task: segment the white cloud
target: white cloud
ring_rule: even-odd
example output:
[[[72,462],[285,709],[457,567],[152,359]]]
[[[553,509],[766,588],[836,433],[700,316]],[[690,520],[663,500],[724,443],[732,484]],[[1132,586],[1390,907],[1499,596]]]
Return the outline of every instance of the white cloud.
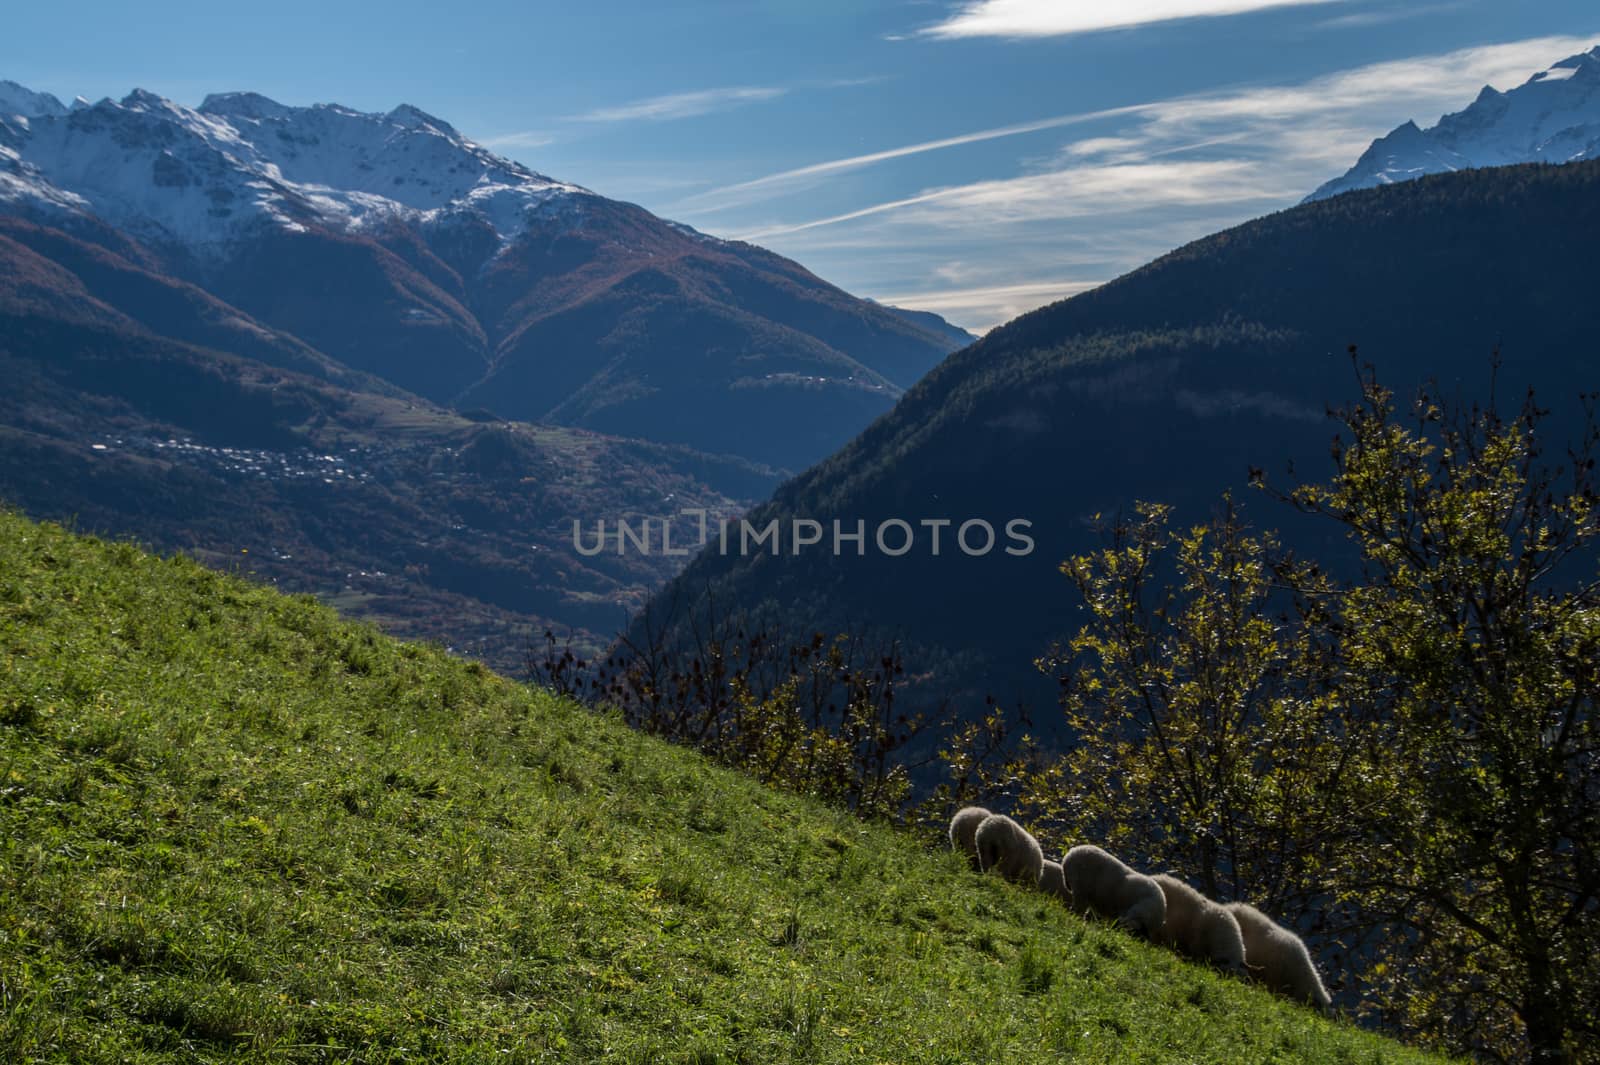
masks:
[[[1109,136],[1089,138],[1066,145],[1063,149],[1063,154],[1073,157],[1084,158],[1099,156],[1115,157],[1134,150],[1141,149],[1145,146],[1144,139],[1135,137]]]
[[[1080,293],[1096,286],[1099,282],[1075,280],[1054,280],[965,288],[945,288],[899,293],[876,297],[879,302],[910,309],[932,311],[958,320],[978,323],[971,328],[982,332],[1030,310]]]
[[[1295,195],[1298,187],[1267,179],[1254,164],[1230,160],[1080,166],[1017,177],[933,189],[917,195],[801,223],[776,226],[743,235],[740,239],[755,241],[889,212],[912,210],[912,219],[927,224],[978,228],[1022,222],[1057,221],[1131,211],[1154,211],[1162,208],[1231,203],[1265,203]]]
[[[929,223],[974,227],[1077,219],[1131,211],[1158,211],[1164,208],[1271,202],[1296,193],[1297,187],[1272,178],[1253,163],[1234,160],[1213,160],[1072,167],[1014,178],[978,182],[937,191],[913,207],[915,217]]]
[[[612,107],[602,108],[568,117],[568,121],[607,123],[645,120],[650,121],[678,120],[727,110],[749,103],[772,99],[783,95],[788,91],[780,87],[744,86],[719,88],[655,96]]]
[[[1188,18],[1225,16],[1275,8],[1331,3],[1343,0],[1114,0],[971,0],[945,20],[920,32],[924,36],[946,39],[980,37],[1021,38],[1058,36],[1131,27]]]

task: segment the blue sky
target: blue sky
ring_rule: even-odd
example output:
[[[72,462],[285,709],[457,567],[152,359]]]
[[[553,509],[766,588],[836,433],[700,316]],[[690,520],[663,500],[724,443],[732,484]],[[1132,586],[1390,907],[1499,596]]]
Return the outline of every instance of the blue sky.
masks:
[[[1189,239],[1296,202],[1319,183],[1345,170],[1370,140],[1409,118],[1426,125],[1467,104],[1484,83],[1506,90],[1563,57],[1600,43],[1600,13],[1590,0],[858,0],[650,3],[282,3],[251,7],[206,3],[19,5],[6,13],[0,76],[65,98],[121,96],[137,85],[193,106],[208,92],[250,88],[291,104],[333,101],[371,111],[408,101],[449,121],[469,136],[533,167],[719,235],[757,240],[858,294],[933,310],[977,330],[1124,272]]]

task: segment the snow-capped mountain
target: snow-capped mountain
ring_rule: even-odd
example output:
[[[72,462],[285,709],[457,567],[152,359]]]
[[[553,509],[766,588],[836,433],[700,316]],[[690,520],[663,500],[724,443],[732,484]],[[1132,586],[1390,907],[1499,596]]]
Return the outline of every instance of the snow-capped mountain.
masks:
[[[589,192],[577,186],[553,180],[481,148],[441,120],[405,104],[385,114],[358,112],[335,104],[291,108],[254,93],[212,94],[194,110],[139,89],[120,100],[66,108],[54,97],[0,82],[0,151],[0,201],[45,212],[82,211],[156,244],[175,244],[206,257],[261,225],[294,232],[313,225],[340,230],[361,230],[393,219],[428,226],[463,217],[485,221],[505,243],[523,231],[529,218]]]
[[[1600,157],[1600,51],[1600,46],[1563,60],[1506,93],[1487,86],[1467,109],[1442,117],[1436,126],[1423,130],[1410,120],[1373,143],[1346,174],[1319,187],[1307,200],[1321,199],[1347,191],[1414,179],[1427,174],[1530,162],[1565,163]]]
[[[194,109],[139,89],[120,100],[72,103],[6,83],[0,86],[0,283],[7,268],[25,282],[16,295],[18,319],[29,322],[92,298],[157,334],[294,367],[369,374],[438,403],[694,447],[795,470],[821,458],[862,429],[937,361],[972,338],[934,316],[910,314],[853,297],[782,257],[749,244],[720,240],[500,157],[415,106],[368,114],[337,105],[287,106],[249,91],[212,95]]]
[[[42,117],[57,117],[67,114],[69,109],[51,94],[35,92],[13,81],[0,80],[0,116],[18,116],[26,118]]]

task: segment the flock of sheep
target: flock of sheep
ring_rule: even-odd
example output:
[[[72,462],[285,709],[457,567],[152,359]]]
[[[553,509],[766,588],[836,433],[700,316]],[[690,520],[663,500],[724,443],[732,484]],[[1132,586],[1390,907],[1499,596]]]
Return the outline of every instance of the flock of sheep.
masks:
[[[996,871],[1008,878],[1061,897],[1076,912],[1112,919],[1126,930],[1261,983],[1283,996],[1330,1012],[1330,998],[1301,938],[1246,903],[1218,904],[1171,875],[1142,875],[1099,847],[1081,844],[1068,850],[1059,863],[1045,859],[1039,842],[1013,819],[977,806],[960,809],[951,820],[949,835],[953,849],[966,855],[981,872]]]

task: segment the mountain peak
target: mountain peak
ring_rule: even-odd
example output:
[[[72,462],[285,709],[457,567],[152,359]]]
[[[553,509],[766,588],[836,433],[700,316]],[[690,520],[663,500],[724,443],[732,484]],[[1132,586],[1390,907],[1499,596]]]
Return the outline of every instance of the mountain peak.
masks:
[[[70,111],[53,98],[15,87],[0,87],[0,115],[22,115],[5,126],[6,143],[24,168],[23,179],[0,186],[0,203],[26,201],[47,213],[82,210],[157,244],[179,245],[204,256],[224,255],[226,246],[260,225],[297,231],[313,224],[333,230],[355,230],[397,219],[432,226],[467,217],[486,224],[506,244],[524,231],[536,214],[548,218],[562,196],[586,190],[550,179],[471,143],[448,123],[408,103],[385,113],[366,113],[336,104],[291,107],[252,91],[209,94],[195,110],[143,89]]]
[[[65,114],[67,110],[56,97],[48,93],[36,92],[11,80],[0,80],[0,115],[18,115],[24,118],[53,117]]]
[[[1468,108],[1443,116],[1435,126],[1424,129],[1409,121],[1372,143],[1348,172],[1316,189],[1306,200],[1317,200],[1351,190],[1409,180],[1433,173],[1530,162],[1565,163],[1600,157],[1600,47],[1565,58],[1506,93],[1485,85]]]
[[[167,109],[175,106],[166,98],[142,88],[135,88],[120,101],[120,107],[127,109],[154,109],[158,108]]]
[[[198,109],[201,113],[215,116],[253,119],[280,118],[290,113],[291,109],[261,94],[248,91],[207,94]]]
[[[390,122],[408,129],[417,129],[431,127],[449,136],[459,136],[450,124],[410,104],[402,103],[389,112],[385,117]]]

